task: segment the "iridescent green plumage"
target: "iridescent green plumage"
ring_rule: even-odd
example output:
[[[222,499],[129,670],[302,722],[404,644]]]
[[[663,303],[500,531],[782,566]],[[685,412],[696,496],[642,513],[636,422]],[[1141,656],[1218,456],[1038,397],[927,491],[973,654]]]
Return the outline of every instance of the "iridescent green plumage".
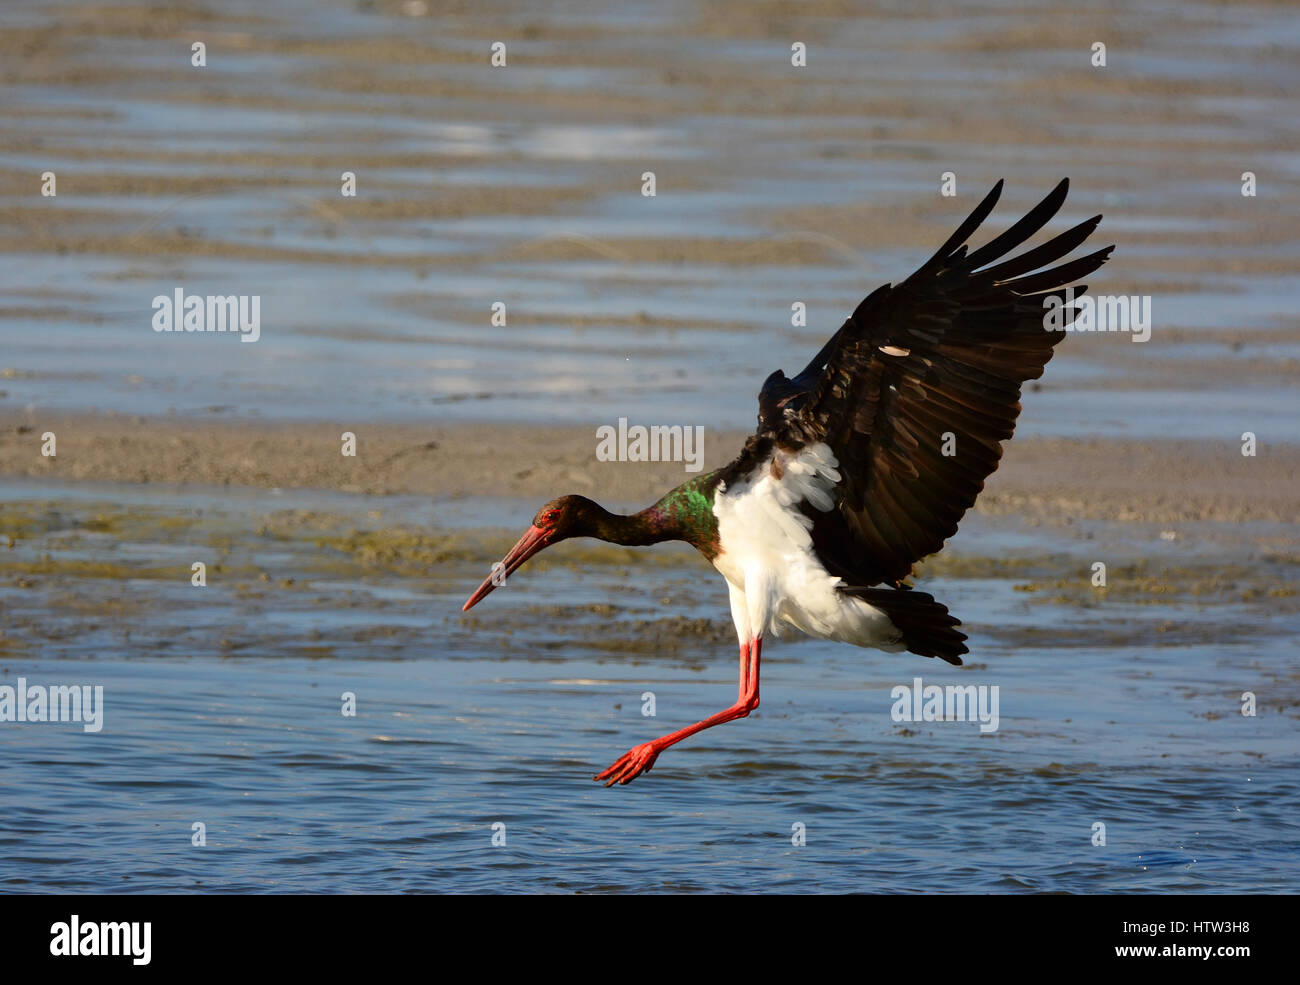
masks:
[[[714,497],[721,473],[713,472],[693,479],[672,490],[651,506],[631,515],[614,514],[585,497],[572,495],[553,500],[539,511],[533,522],[535,528],[553,530],[547,541],[554,543],[568,538],[589,536],[611,543],[627,546],[644,546],[674,540],[684,541],[696,547],[710,561],[721,552],[716,518],[713,513]]]
[[[677,539],[685,540],[701,551],[707,559],[712,560],[720,551],[717,522],[713,509],[718,472],[712,472],[689,481],[673,489],[649,509],[664,515],[669,527],[675,530]]]

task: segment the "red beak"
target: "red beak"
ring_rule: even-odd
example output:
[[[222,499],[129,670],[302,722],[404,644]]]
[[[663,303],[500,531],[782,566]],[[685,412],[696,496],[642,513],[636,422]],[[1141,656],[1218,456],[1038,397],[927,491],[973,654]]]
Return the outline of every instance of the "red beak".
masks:
[[[516,571],[522,564],[548,544],[551,531],[532,525],[500,563],[463,605],[462,611],[467,611],[500,585],[505,583],[505,579]]]

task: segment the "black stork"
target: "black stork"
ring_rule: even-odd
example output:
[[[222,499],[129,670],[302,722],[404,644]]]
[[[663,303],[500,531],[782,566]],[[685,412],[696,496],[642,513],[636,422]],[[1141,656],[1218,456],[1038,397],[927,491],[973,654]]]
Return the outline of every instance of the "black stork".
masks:
[[[467,611],[540,550],[572,537],[589,537],[632,547],[679,539],[696,547],[726,579],[739,645],[739,695],[732,707],[631,750],[593,779],[623,785],[650,770],[664,749],[702,730],[748,715],[758,707],[762,640],[784,622],[817,637],[895,652],[904,650],[960,665],[966,638],[944,604],[905,583],[917,561],[940,550],[999,463],[1002,445],[1014,432],[1022,383],[1039,377],[1077,311],[1069,302],[1087,290],[1075,282],[1103,265],[1114,246],[1050,267],[1083,243],[1102,219],[1097,215],[1012,259],[1002,259],[1050,222],[1067,198],[1067,178],[1023,218],[979,249],[968,250],[967,241],[993,209],[1004,185],[1001,180],[935,254],[898,286],[884,285],[866,297],[810,363],[791,380],[778,370],[768,377],[759,394],[758,429],[729,466],[686,482],[635,515],[614,515],[584,496],[566,495],[547,503],[503,561],[463,605]],[[1049,306],[1057,308],[1050,331],[1044,318]]]

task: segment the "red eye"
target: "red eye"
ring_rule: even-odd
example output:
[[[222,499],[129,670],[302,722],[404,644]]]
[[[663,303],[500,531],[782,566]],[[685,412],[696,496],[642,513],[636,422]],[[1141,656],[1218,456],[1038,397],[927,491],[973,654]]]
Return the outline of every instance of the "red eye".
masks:
[[[555,522],[558,516],[558,511],[552,511],[544,516],[544,521],[549,524]]]

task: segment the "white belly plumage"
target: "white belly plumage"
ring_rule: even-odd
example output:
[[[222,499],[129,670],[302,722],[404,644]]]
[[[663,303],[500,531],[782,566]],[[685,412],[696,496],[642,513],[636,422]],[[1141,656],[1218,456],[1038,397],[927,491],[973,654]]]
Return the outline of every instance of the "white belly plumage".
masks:
[[[811,520],[799,510],[803,501],[822,511],[834,508],[833,488],[840,480],[836,459],[826,445],[817,443],[792,454],[779,451],[749,476],[728,488],[719,488],[713,503],[722,551],[713,563],[729,584],[733,619],[741,642],[765,635],[777,635],[783,621],[813,636],[891,651],[905,650],[900,632],[883,612],[860,599],[835,590],[843,581],[827,572],[812,550]]]

